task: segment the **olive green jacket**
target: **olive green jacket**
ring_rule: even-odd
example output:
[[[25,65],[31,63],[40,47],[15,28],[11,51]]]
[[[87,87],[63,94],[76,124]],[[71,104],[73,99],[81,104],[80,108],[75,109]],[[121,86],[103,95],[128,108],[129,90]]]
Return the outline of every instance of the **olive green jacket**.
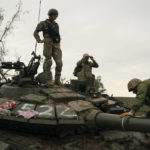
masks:
[[[92,62],[86,61],[83,59],[81,59],[81,60],[77,62],[77,66],[74,71],[74,75],[78,77],[79,80],[83,80],[83,81],[89,78],[94,78],[94,75],[92,73],[92,67],[98,68],[96,67],[98,67],[98,63],[94,60]]]
[[[136,100],[136,105],[135,103],[132,107],[132,110],[135,112],[137,112],[140,108],[141,107],[144,105],[148,105],[146,103],[146,99],[150,99],[150,80],[145,80],[141,82],[138,87],[137,91]]]

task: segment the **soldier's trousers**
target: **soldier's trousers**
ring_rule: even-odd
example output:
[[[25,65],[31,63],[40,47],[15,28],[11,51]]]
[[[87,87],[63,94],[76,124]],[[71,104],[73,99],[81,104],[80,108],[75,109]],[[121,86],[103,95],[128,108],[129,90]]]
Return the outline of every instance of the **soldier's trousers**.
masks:
[[[52,74],[51,70],[52,62],[52,58],[53,58],[56,64],[55,73],[55,80],[58,79],[60,79],[62,68],[63,63],[62,62],[62,52],[60,48],[60,44],[58,43],[53,43],[51,39],[47,38],[45,38],[44,41],[44,46],[43,55],[45,56],[45,60],[43,66],[43,71],[47,73],[48,77],[48,80],[52,80]]]
[[[94,85],[95,77],[96,76],[92,75],[86,79],[86,93],[88,93],[91,87],[92,88]]]
[[[95,76],[90,72],[85,72],[82,70],[81,72],[77,73],[78,80],[81,81],[86,81],[86,93],[88,93],[90,89],[90,88],[94,86]]]

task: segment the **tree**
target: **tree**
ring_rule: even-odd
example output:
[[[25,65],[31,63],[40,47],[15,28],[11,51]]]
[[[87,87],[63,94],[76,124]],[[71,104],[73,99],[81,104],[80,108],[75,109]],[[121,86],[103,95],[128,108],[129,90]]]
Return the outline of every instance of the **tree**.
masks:
[[[102,93],[106,91],[106,89],[105,89],[103,84],[101,80],[101,76],[97,76],[94,83],[94,87],[96,88],[98,92]]]
[[[4,60],[4,56],[6,55],[7,51],[5,48],[6,37],[9,35],[14,28],[14,23],[17,19],[18,18],[19,18],[21,10],[21,4],[22,4],[21,0],[20,0],[17,5],[16,4],[17,9],[13,16],[12,15],[12,19],[9,21],[7,21],[7,23],[4,29],[2,31],[1,29],[0,44],[0,62]],[[4,9],[0,8],[0,28],[4,19],[5,19],[3,14],[3,10]]]
[[[17,19],[18,18],[19,18],[21,10],[21,4],[22,4],[21,0],[20,0],[16,6],[16,11],[9,22],[8,20],[5,26],[5,28],[0,30],[0,62],[4,61],[4,57],[7,53],[7,51],[5,47],[5,44],[7,36],[11,33],[14,28],[14,23]],[[0,82],[7,81],[7,80],[6,76],[8,76],[6,75],[11,76],[7,74],[9,70],[8,70],[4,72],[1,68],[0,71]],[[5,18],[4,17],[3,11],[4,11],[1,7],[0,10],[0,28],[2,25],[2,23]]]

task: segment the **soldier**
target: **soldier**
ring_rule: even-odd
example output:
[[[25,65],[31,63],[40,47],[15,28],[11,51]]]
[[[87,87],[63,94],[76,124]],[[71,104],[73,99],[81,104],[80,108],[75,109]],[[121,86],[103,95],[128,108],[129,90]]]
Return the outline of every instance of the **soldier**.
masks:
[[[43,70],[47,75],[48,79],[47,83],[50,84],[52,83],[52,74],[51,70],[52,62],[52,58],[53,58],[56,64],[55,73],[55,84],[57,85],[61,85],[60,80],[62,68],[62,52],[60,48],[60,40],[59,27],[57,23],[55,21],[58,16],[58,11],[55,9],[50,9],[48,12],[48,14],[49,18],[44,21],[41,21],[37,26],[35,31],[34,32],[34,36],[37,42],[40,43],[44,43],[44,47],[43,54],[45,56],[45,60],[43,66]],[[39,34],[40,30],[41,32],[42,30],[44,39],[42,41],[40,38]]]
[[[94,60],[93,56],[89,56],[88,54],[84,54],[82,59],[81,60],[77,62],[77,65],[74,70],[74,76],[77,76],[79,81],[86,81],[86,92],[88,92],[91,86],[92,87],[93,87],[95,78],[95,76],[96,75],[92,74],[92,67],[98,68],[98,63]],[[89,61],[90,58],[92,62]]]
[[[143,105],[147,105],[148,107],[146,115],[148,117],[150,117],[150,80],[146,80],[142,81],[140,79],[135,78],[131,80],[130,80],[128,84],[128,89],[130,93],[132,91],[135,95],[136,93],[136,105],[135,103],[132,107],[132,110],[130,112],[122,114],[121,116],[130,115],[134,115]]]

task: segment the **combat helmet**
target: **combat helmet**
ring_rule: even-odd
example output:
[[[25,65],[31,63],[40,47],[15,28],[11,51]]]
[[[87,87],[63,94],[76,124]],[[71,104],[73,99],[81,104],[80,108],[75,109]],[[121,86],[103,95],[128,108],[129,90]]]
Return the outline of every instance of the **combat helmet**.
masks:
[[[134,90],[142,81],[140,79],[134,78],[132,79],[128,82],[128,88],[129,92]]]
[[[53,14],[58,16],[58,11],[57,10],[52,8],[52,10],[51,8],[48,12],[48,16],[51,16]]]

